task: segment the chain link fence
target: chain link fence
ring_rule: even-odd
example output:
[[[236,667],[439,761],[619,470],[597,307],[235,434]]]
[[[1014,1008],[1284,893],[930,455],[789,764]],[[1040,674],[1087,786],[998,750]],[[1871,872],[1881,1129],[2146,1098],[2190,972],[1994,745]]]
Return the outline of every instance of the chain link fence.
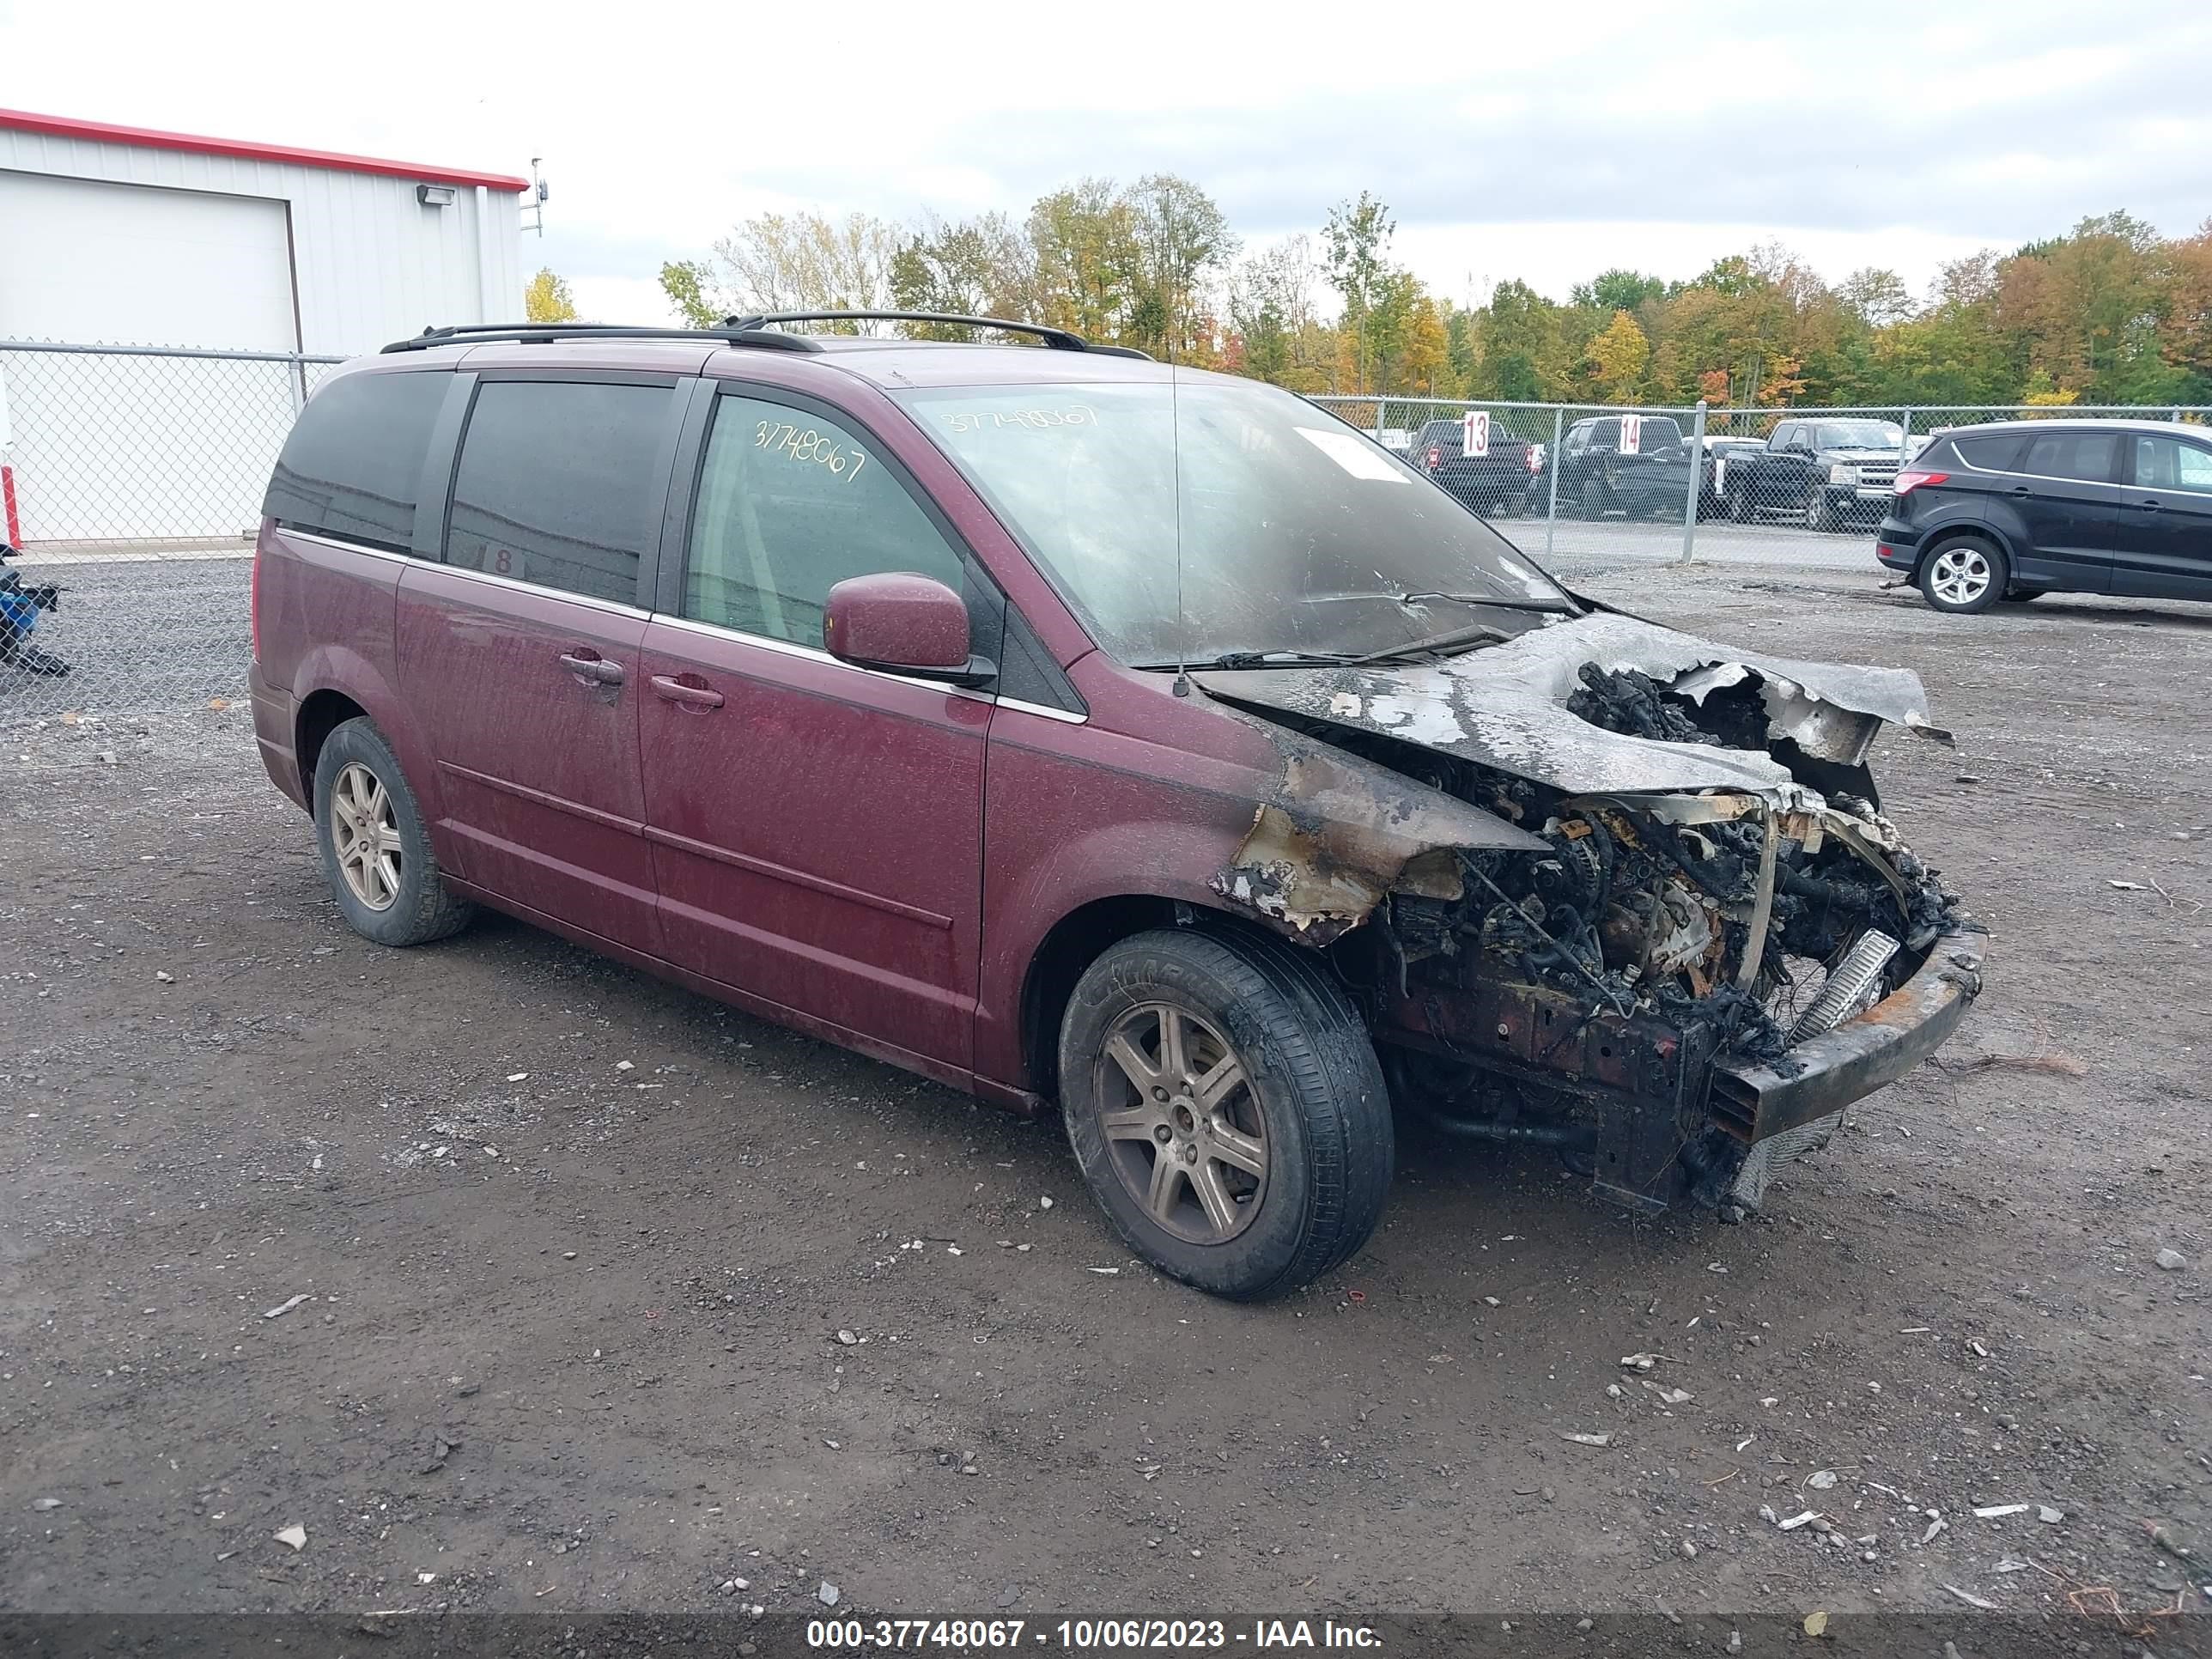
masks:
[[[250,652],[248,612],[252,544],[266,481],[293,418],[334,357],[0,341],[0,491],[6,541],[20,550],[0,577],[0,727],[181,714],[242,696]],[[1322,395],[1311,399],[1397,451],[1532,554],[1577,568],[1691,558],[1872,570],[1867,539],[1886,509],[1896,472],[1932,437],[1960,426],[2038,415],[2212,421],[2212,408],[2006,407],[1782,410],[1604,406]]]
[[[1631,562],[1705,557],[1821,568],[1872,568],[1866,542],[1888,509],[1897,474],[1934,438],[1963,426],[2026,418],[2142,418],[2202,423],[2212,421],[2212,407],[2043,405],[1786,409],[1581,405],[1322,395],[1310,400],[1376,437],[1537,556]]]
[[[56,720],[94,721],[194,708],[242,697],[249,656],[248,602],[252,548],[269,473],[300,405],[335,357],[0,341],[0,538],[18,550],[0,577],[0,726]]]

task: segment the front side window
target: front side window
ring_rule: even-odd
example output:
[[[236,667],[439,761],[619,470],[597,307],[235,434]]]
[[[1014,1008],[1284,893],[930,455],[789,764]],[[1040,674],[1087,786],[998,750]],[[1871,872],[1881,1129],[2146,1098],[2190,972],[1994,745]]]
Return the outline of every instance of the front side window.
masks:
[[[453,378],[446,372],[351,373],[331,379],[315,391],[284,444],[264,500],[264,514],[286,526],[403,553],[410,550],[420,477],[434,424]]]
[[[961,469],[1102,644],[1123,662],[1150,665],[1243,652],[1392,649],[1477,622],[1508,629],[1537,625],[1544,611],[1572,611],[1572,601],[1485,523],[1425,483],[1427,476],[1307,401],[1264,384],[1203,378],[1088,383],[932,387],[896,394],[917,422]],[[1431,599],[1406,602],[1412,594],[1465,596],[1493,607]]]
[[[2031,475],[2059,479],[2100,483],[2112,482],[2118,454],[2118,439],[2114,434],[2082,432],[2059,432],[2037,435],[2029,441],[2018,470]]]
[[[446,562],[571,593],[634,605],[639,604],[639,560],[659,531],[661,495],[657,464],[672,404],[672,388],[606,383],[499,381],[480,385],[461,448],[446,548]]]
[[[2165,437],[2142,437],[2135,441],[2134,481],[2139,487],[2212,495],[2212,452]]]
[[[963,592],[963,559],[879,457],[874,441],[835,420],[790,405],[727,394],[718,400],[702,468],[690,538],[683,614],[690,619],[821,649],[828,591],[838,582],[859,575],[895,572],[920,574]]]

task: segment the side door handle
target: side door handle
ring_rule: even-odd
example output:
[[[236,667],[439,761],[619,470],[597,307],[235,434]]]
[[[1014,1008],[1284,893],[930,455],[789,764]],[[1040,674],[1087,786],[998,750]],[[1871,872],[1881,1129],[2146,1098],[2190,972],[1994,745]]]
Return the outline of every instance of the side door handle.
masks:
[[[621,665],[601,657],[589,647],[579,647],[560,655],[558,660],[566,670],[582,682],[610,686],[620,686],[626,676]]]
[[[723,695],[707,685],[696,676],[674,677],[655,675],[651,677],[650,684],[655,695],[666,701],[704,711],[721,708],[725,700]]]
[[[2133,503],[2140,510],[2163,511],[2163,502],[2156,499],[2147,499]]]
[[[2023,484],[2012,486],[2009,494],[2016,497],[2024,498],[2032,495],[2033,492],[2031,487]]]

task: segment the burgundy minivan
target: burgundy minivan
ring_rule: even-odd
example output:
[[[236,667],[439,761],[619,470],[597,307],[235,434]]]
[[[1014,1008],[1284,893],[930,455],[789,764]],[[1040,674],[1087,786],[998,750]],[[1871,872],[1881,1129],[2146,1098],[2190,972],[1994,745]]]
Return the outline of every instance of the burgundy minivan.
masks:
[[[313,819],[336,903],[362,935],[399,946],[445,937],[486,903],[732,1004],[1025,1112],[1059,1109],[1091,1189],[1136,1251],[1194,1286],[1243,1297],[1297,1286],[1349,1257],[1375,1226],[1392,1173],[1394,1104],[1468,1138],[1549,1145],[1618,1202],[1754,1211],[1771,1166],[1825,1141],[1849,1104],[1912,1066],[1945,1036],[1978,990],[1980,933],[1881,813],[1865,754],[1885,720],[1939,740],[1911,673],[1766,658],[1665,629],[1572,594],[1413,466],[1295,395],[1024,325],[989,324],[1041,347],[787,332],[811,316],[739,319],[716,331],[513,326],[437,331],[332,373],[310,398],[275,469],[254,566],[252,708],[268,773]]]

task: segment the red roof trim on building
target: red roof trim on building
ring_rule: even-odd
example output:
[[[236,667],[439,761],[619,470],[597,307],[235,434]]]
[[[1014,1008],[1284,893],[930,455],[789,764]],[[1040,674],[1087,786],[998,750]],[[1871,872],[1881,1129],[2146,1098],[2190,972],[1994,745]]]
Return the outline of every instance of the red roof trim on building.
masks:
[[[460,169],[439,167],[334,152],[198,136],[0,108],[0,127],[50,136],[402,178],[444,184],[483,186],[501,191],[523,192],[531,188],[528,181],[517,177]]]

